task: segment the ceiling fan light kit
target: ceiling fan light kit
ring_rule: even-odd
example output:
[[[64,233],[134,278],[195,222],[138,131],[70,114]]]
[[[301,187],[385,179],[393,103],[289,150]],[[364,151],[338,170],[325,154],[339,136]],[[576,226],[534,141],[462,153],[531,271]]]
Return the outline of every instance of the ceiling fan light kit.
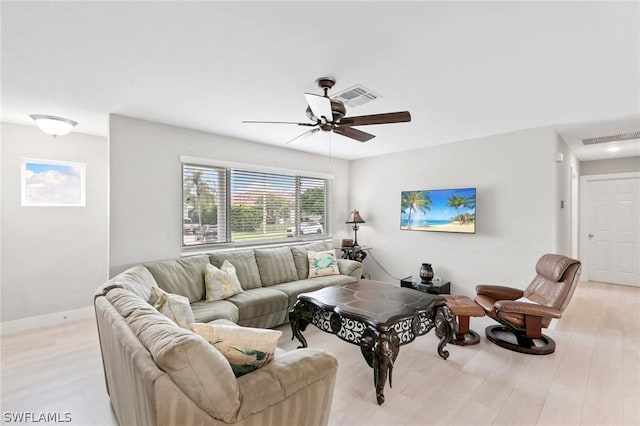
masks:
[[[286,143],[298,141],[304,137],[314,134],[321,130],[325,132],[332,132],[364,143],[376,136],[351,127],[356,126],[411,122],[411,114],[407,111],[358,116],[346,117],[346,107],[341,100],[329,98],[328,91],[335,85],[336,79],[329,77],[321,77],[316,80],[316,84],[323,90],[323,95],[308,93],[303,94],[307,101],[306,115],[313,123],[254,121],[243,121],[243,123],[276,124],[294,124],[299,126],[314,127]]]

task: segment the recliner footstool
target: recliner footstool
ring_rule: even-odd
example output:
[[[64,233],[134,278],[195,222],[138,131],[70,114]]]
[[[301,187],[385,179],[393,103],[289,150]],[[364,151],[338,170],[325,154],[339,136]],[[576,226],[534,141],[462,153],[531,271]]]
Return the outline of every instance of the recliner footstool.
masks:
[[[475,332],[469,329],[470,317],[481,317],[485,316],[484,310],[471,299],[469,297],[461,295],[449,295],[443,294],[442,296],[446,299],[447,303],[453,314],[457,316],[458,327],[453,340],[451,343],[457,345],[464,346],[477,344],[480,340],[480,336]]]

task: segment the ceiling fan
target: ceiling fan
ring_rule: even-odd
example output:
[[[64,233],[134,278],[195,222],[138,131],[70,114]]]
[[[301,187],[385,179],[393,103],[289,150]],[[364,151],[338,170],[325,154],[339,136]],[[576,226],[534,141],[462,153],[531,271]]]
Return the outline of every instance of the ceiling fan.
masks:
[[[325,132],[332,132],[364,143],[376,136],[351,127],[357,126],[407,122],[411,122],[411,114],[407,111],[358,116],[346,117],[346,109],[343,103],[328,96],[328,91],[335,85],[336,80],[330,77],[321,77],[316,80],[317,85],[324,91],[323,96],[309,93],[304,94],[308,104],[306,114],[312,122],[308,123],[273,121],[241,121],[245,123],[276,124],[292,124],[312,128],[288,142],[290,143],[313,134],[321,130]]]

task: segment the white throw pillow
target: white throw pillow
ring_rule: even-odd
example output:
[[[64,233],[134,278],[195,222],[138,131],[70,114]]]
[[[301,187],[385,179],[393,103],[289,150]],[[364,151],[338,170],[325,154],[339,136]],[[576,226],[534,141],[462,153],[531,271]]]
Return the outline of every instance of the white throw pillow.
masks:
[[[334,250],[329,250],[320,252],[308,251],[307,253],[309,264],[309,273],[308,278],[333,275],[339,275],[340,273],[335,252]]]
[[[236,377],[246,374],[267,364],[273,359],[278,340],[282,334],[282,331],[275,330],[207,323],[192,323],[191,329],[206,340],[223,354],[229,362]]]
[[[156,309],[161,313],[172,320],[181,327],[186,329],[190,329],[189,324],[195,321],[188,297],[183,296],[166,292],[158,287],[152,287],[149,302]]]
[[[235,267],[226,259],[221,266],[221,268],[218,268],[211,264],[207,264],[205,268],[205,275],[206,301],[222,300],[244,291],[243,290],[237,276]]]

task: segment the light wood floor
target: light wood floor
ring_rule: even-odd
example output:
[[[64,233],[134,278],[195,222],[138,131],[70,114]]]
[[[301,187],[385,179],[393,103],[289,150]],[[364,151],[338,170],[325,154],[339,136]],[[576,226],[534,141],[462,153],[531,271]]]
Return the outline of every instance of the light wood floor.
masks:
[[[310,347],[329,349],[338,358],[339,368],[330,421],[333,425],[640,425],[640,288],[583,282],[579,286],[563,317],[546,332],[557,341],[556,353],[545,356],[523,355],[497,347],[484,339],[484,327],[494,323],[487,318],[472,318],[470,326],[483,336],[480,344],[468,347],[447,346],[451,355],[445,362],[436,353],[437,338],[431,333],[401,348],[394,371],[392,387],[385,390],[386,402],[380,407],[376,403],[372,371],[366,364],[358,348],[310,326],[305,333]],[[105,390],[97,335],[93,320],[84,320],[1,337],[1,407],[4,422],[6,412],[70,412],[73,425],[116,425]],[[281,327],[283,335],[280,345],[283,349],[293,349],[299,343],[292,340],[288,325]]]

